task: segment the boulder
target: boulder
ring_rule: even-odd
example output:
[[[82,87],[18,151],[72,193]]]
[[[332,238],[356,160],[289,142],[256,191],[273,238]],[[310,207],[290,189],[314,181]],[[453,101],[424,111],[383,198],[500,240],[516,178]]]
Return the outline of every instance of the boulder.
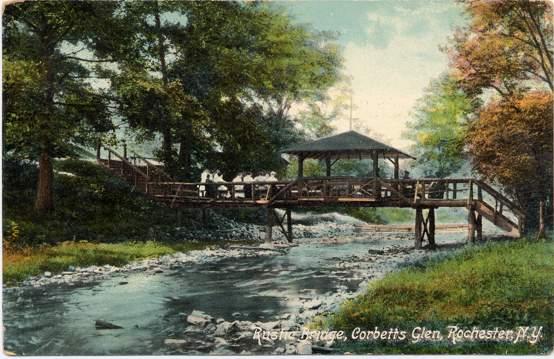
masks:
[[[164,342],[165,345],[176,346],[181,346],[185,344],[186,344],[187,341],[183,339],[165,339]]]
[[[202,311],[194,310],[191,314],[187,316],[187,321],[188,323],[193,325],[204,326],[211,322],[213,318]]]
[[[97,330],[108,329],[123,329],[123,327],[119,326],[109,322],[102,320],[96,320],[95,322],[95,326]]]
[[[319,300],[312,300],[304,303],[304,305],[303,305],[305,309],[310,309],[310,310],[319,308],[320,306],[321,308],[322,302]]]

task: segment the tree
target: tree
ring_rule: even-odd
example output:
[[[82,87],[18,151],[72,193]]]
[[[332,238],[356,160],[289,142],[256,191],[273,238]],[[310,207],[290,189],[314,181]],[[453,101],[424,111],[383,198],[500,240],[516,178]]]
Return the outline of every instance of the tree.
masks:
[[[337,78],[341,59],[337,48],[328,36],[291,23],[290,18],[275,6],[255,3],[221,2],[205,2],[201,3],[190,3],[186,11],[187,25],[183,32],[175,33],[176,59],[170,68],[170,78],[180,81],[186,94],[194,98],[198,111],[183,112],[175,132],[179,144],[179,167],[186,175],[194,162],[204,167],[223,166],[228,173],[240,168],[274,169],[281,162],[276,154],[278,149],[298,139],[293,120],[288,111],[294,103],[318,96],[334,83]],[[228,162],[214,160],[222,157],[221,152],[233,153],[232,158],[227,158]],[[252,150],[255,143],[259,151]],[[212,143],[206,149],[205,143]],[[244,115],[251,116],[247,121]],[[248,164],[244,158],[251,159]]]
[[[39,171],[35,208],[42,213],[53,210],[53,177],[52,158],[71,153],[74,144],[90,143],[97,131],[108,131],[111,127],[107,101],[103,94],[88,81],[93,72],[88,64],[95,62],[88,57],[78,57],[79,53],[89,53],[101,45],[101,40],[114,11],[114,3],[104,2],[56,2],[43,1],[13,4],[6,8],[3,20],[3,74],[5,154],[30,159],[38,159]]]
[[[113,45],[119,65],[119,71],[112,71],[112,85],[118,101],[120,113],[132,128],[138,128],[152,135],[159,133],[163,137],[159,156],[170,174],[175,172],[174,130],[181,119],[181,109],[190,107],[194,100],[183,91],[179,80],[169,78],[171,63],[175,57],[176,39],[186,28],[179,22],[170,21],[171,14],[177,14],[186,20],[186,12],[191,3],[172,1],[124,2],[120,4],[122,31]]]
[[[415,165],[426,176],[443,178],[453,174],[460,169],[465,161],[464,151],[464,142],[467,128],[468,118],[475,106],[466,95],[460,90],[456,81],[447,75],[444,75],[437,80],[433,81],[427,89],[423,97],[419,99],[413,114],[413,120],[407,124],[408,130],[404,133],[404,137],[415,142],[412,151],[417,159]]]
[[[449,52],[454,73],[465,91],[471,96],[478,95],[485,90],[490,89],[507,98],[530,87],[545,87],[553,91],[553,31],[552,2],[545,1],[522,0],[518,1],[502,0],[493,1],[483,0],[467,0],[462,1],[471,17],[471,22],[467,28],[459,30],[454,37]]]
[[[492,102],[481,111],[479,119],[471,125],[468,135],[468,141],[469,151],[473,157],[473,166],[488,179],[502,185],[508,194],[515,199],[520,206],[526,210],[527,216],[527,229],[534,228],[537,223],[534,223],[535,217],[539,219],[539,234],[544,234],[545,218],[545,202],[549,202],[548,210],[551,216],[553,169],[552,165],[553,147],[552,139],[553,129],[553,95],[547,91],[535,91],[526,94]]]

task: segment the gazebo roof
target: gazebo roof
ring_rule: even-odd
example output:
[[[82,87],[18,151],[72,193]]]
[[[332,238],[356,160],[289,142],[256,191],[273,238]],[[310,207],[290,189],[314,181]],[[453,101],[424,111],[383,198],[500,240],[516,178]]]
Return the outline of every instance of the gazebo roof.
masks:
[[[336,158],[365,158],[369,157],[376,152],[383,155],[392,156],[398,155],[399,158],[408,158],[415,159],[414,157],[401,151],[355,131],[346,132],[312,141],[294,145],[281,151],[285,153],[304,156],[304,158],[324,158],[328,156]]]

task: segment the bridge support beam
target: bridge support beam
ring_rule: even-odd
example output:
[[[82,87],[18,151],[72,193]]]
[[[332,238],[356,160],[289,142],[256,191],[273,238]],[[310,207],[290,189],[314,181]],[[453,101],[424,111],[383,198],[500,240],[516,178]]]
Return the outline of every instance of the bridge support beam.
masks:
[[[273,222],[274,210],[271,208],[266,208],[266,221],[265,238],[265,242],[272,242],[272,230]]]
[[[427,213],[427,217],[425,218],[421,207],[416,208],[415,225],[415,249],[421,249],[423,245],[423,241],[427,239],[429,249],[434,249],[436,244],[435,243],[435,208],[430,208]]]
[[[285,237],[290,244],[293,240],[292,227],[291,208],[286,208],[282,217],[280,217],[274,209],[269,209],[272,213],[272,221],[274,218],[276,225],[277,223],[279,229]]]
[[[288,235],[287,238],[289,242],[292,242],[293,240],[292,223],[291,210],[292,209],[288,208],[286,210],[287,227],[287,231]]]
[[[468,207],[468,236],[467,241],[470,243],[475,243],[476,237],[478,241],[483,241],[482,230],[482,215],[477,212],[473,206]]]

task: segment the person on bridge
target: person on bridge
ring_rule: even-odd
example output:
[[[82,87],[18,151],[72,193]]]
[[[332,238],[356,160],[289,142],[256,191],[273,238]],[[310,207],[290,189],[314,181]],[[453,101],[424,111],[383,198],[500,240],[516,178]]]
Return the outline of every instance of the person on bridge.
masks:
[[[234,185],[235,189],[235,198],[244,198],[244,187],[241,183],[241,185]],[[234,183],[240,183],[244,182],[244,174],[243,172],[239,172],[232,181]]]
[[[254,179],[251,172],[247,172],[245,176],[243,178],[243,182],[245,183],[243,189],[244,194],[244,198],[252,199],[253,195],[252,194],[252,188],[253,188],[251,183],[255,180]]]
[[[217,192],[216,186],[213,182],[209,173],[206,178],[206,197],[211,198],[216,198],[217,194],[216,192]]]

